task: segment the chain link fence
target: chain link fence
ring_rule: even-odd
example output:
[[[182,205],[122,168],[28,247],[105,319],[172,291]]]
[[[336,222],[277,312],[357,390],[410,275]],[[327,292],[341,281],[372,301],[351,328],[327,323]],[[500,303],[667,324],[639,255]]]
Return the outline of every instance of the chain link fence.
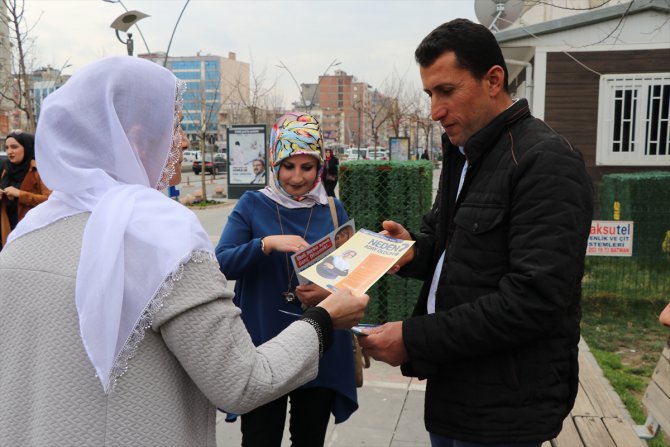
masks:
[[[633,235],[631,256],[586,256],[585,273],[582,284],[584,298],[593,298],[616,299],[629,302],[638,300],[667,302],[670,298],[670,207],[653,204],[627,204],[622,214],[619,202],[615,200],[604,202],[602,198],[596,205],[596,220],[620,222],[632,222]]]
[[[384,161],[352,161],[340,164],[339,183],[339,195],[349,216],[355,219],[357,229],[363,228],[377,232],[382,230],[381,224],[385,220],[393,220],[414,231],[420,227],[422,216],[429,211],[432,204],[433,165],[428,161],[408,161],[404,162]],[[372,297],[367,308],[364,323],[380,323],[403,319],[411,315],[422,285],[421,281],[385,275],[367,292]]]
[[[639,300],[666,302],[670,297],[670,188],[668,181],[670,174],[644,173],[631,175],[619,174],[604,178],[599,188],[600,198],[595,207],[594,220],[632,222],[633,233],[632,256],[587,256],[582,284],[584,298],[603,298],[629,302]],[[382,220],[394,220],[415,231],[420,227],[422,216],[429,211],[433,200],[433,166],[427,161],[396,162],[372,161],[352,161],[341,164],[339,194],[349,216],[355,218],[357,229],[365,228],[372,231],[381,231]],[[410,316],[422,285],[420,281],[385,275],[369,291],[371,298],[364,322],[375,323],[398,320]]]

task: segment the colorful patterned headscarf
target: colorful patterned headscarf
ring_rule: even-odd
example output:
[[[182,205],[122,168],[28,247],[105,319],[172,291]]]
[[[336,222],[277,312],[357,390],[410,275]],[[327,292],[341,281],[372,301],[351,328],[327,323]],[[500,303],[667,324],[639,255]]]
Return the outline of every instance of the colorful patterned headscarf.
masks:
[[[296,112],[291,112],[280,117],[273,126],[270,138],[269,150],[273,181],[270,185],[280,193],[294,201],[301,202],[311,197],[316,203],[321,203],[320,181],[324,158],[323,139],[320,125],[312,115]],[[315,157],[319,163],[319,170],[311,190],[303,196],[294,196],[285,191],[279,183],[278,175],[282,160],[290,157],[303,154]]]

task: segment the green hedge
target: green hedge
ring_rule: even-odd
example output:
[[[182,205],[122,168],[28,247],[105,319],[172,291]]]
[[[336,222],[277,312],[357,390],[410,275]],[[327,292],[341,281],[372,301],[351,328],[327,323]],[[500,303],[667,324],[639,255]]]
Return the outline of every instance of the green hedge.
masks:
[[[663,242],[670,227],[670,221],[668,217],[670,212],[670,172],[652,172],[610,174],[603,176],[599,190],[600,218],[604,220],[615,220],[614,202],[620,202],[620,221],[634,221],[633,252],[633,258],[644,258],[657,259],[668,255],[662,251]]]
[[[372,231],[381,231],[381,223],[385,220],[393,220],[414,231],[419,229],[422,217],[430,209],[432,202],[432,164],[428,161],[354,161],[342,163],[340,167],[339,195],[350,217],[355,219],[357,229],[365,228]],[[378,323],[403,319],[411,314],[421,287],[420,281],[385,275],[367,292],[372,297],[366,313],[365,322]]]

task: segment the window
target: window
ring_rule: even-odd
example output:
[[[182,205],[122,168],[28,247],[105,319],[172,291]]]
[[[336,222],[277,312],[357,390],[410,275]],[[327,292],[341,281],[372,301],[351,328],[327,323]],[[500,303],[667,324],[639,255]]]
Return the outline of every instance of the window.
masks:
[[[208,60],[206,61],[205,62],[205,69],[208,70],[213,70],[218,71],[219,69],[219,61],[217,60]]]
[[[178,71],[174,73],[179,79],[184,80],[200,80],[200,72],[198,71],[191,71],[187,72],[183,71]]]
[[[200,61],[173,61],[171,65],[172,66],[172,70],[200,70],[201,65]]]
[[[657,166],[670,165],[670,73],[653,73],[651,74],[638,74],[602,75],[600,82],[596,165]]]

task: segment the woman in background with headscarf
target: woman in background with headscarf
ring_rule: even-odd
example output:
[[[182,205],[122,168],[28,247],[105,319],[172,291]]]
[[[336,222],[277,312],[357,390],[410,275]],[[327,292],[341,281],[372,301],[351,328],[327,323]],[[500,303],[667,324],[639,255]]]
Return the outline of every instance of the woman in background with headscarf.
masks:
[[[1,233],[0,250],[5,245],[8,235],[29,210],[48,199],[50,191],[43,183],[36,169],[34,150],[34,138],[31,134],[15,131],[7,135],[5,144],[8,158],[4,166],[0,166],[0,229]]]
[[[325,152],[326,157],[325,158],[324,167],[322,175],[322,178],[326,193],[329,196],[335,197],[335,187],[337,183],[338,179],[339,163],[339,159],[336,157],[331,149],[326,149]]]
[[[268,186],[258,191],[248,191],[242,196],[228,220],[215,251],[222,271],[227,278],[236,280],[234,301],[242,310],[242,317],[256,345],[262,344],[288,326],[304,309],[315,305],[330,292],[314,284],[297,286],[298,281],[289,256],[315,242],[335,229],[326,193],[319,177],[323,168],[323,141],[319,124],[311,115],[291,113],[278,119],[273,127],[269,146],[271,167]],[[277,446],[281,444],[285,423],[287,400],[290,396],[290,432],[293,446],[323,446],[331,411],[337,423],[343,422],[358,408],[355,383],[351,335],[344,331],[336,331],[334,346],[320,361],[319,374],[316,379],[279,399],[242,416],[241,426],[244,446]],[[348,218],[342,204],[334,199],[338,222],[347,222]]]
[[[42,177],[54,190],[48,201],[31,211],[12,232],[0,258],[0,446],[121,446],[215,446],[216,406],[243,414],[317,377],[319,356],[332,344],[334,328],[348,328],[361,318],[367,297],[335,292],[263,346],[254,346],[215,259],[211,242],[194,213],[159,191],[180,182],[182,151],[190,146],[180,124],[183,86],[168,69],[140,58],[116,57],[93,63],[74,74],[65,85],[44,100],[38,126],[36,150]]]

